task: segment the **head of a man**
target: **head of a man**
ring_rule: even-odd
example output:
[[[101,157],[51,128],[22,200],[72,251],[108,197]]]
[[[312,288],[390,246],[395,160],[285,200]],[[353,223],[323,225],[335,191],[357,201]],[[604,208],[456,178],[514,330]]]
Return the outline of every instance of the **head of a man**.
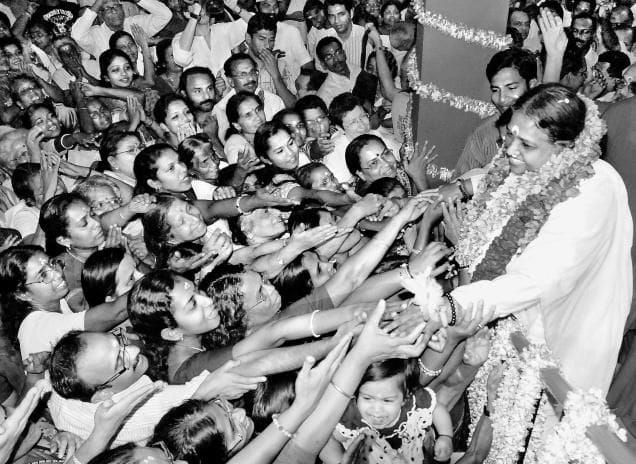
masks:
[[[629,57],[620,51],[612,50],[611,51],[607,51],[599,55],[598,61],[594,68],[594,73],[602,74],[603,78],[607,84],[606,91],[609,92],[616,90],[618,84],[623,78],[623,73],[630,65]]]
[[[34,104],[44,102],[46,96],[42,87],[33,77],[25,74],[20,74],[11,80],[11,87],[12,97],[16,103],[20,108],[25,109]]]
[[[303,16],[307,24],[309,30],[312,26],[317,29],[326,29],[329,25],[324,9],[323,3],[319,0],[308,0],[303,9]]]
[[[108,333],[71,331],[62,338],[53,349],[50,360],[50,375],[53,388],[60,396],[69,399],[75,399],[86,402],[99,402],[127,389],[143,376],[148,368],[148,361],[138,347],[130,344],[124,331]]]
[[[348,36],[352,29],[353,24],[351,14],[352,6],[350,0],[325,0],[324,7],[329,25],[334,28],[338,35],[343,36]]]
[[[537,84],[537,67],[535,58],[530,52],[520,49],[508,49],[497,53],[492,57],[486,68],[486,74],[490,84],[492,102],[498,109],[502,113],[514,104],[521,95]]]
[[[397,21],[391,28],[389,36],[391,46],[397,50],[403,51],[407,51],[411,49],[415,43],[415,35],[416,31],[415,24],[409,21]]]
[[[255,92],[258,86],[258,70],[256,62],[247,54],[241,53],[232,55],[224,64],[224,71],[229,81],[230,86],[234,88],[237,92],[242,91]]]
[[[329,134],[330,130],[330,122],[327,108],[323,100],[316,95],[307,95],[297,101],[295,108],[298,113],[302,117],[307,129],[307,136],[317,139],[321,136]]]
[[[99,11],[99,16],[106,25],[109,28],[114,31],[122,29],[125,17],[123,7],[119,0],[105,0],[102,5]]]
[[[578,0],[573,3],[572,16],[576,16],[583,13],[590,14],[594,14],[596,7],[596,0]]]
[[[509,10],[508,23],[508,28],[516,29],[520,34],[524,41],[528,36],[530,31],[530,18],[528,14],[523,10],[518,8],[514,8]]]
[[[262,0],[256,3],[257,15],[258,13],[269,16],[271,19],[278,20],[283,19],[289,5],[289,0],[282,1],[276,0]]]
[[[0,137],[0,166],[12,172],[13,172],[18,164],[29,162],[30,158],[26,143],[28,130],[24,129],[15,129],[5,134]]]
[[[321,62],[326,69],[331,72],[342,75],[348,74],[349,70],[346,54],[340,41],[334,37],[325,37],[319,41],[316,47],[316,53]]]
[[[631,26],[634,21],[633,13],[628,5],[619,5],[612,9],[610,16],[610,23],[613,28],[623,25]]]
[[[249,19],[245,40],[245,41],[249,48],[251,55],[258,56],[264,49],[273,50],[276,37],[277,27],[276,21],[267,15],[257,13]]]
[[[570,36],[574,43],[578,48],[588,50],[594,40],[597,24],[595,17],[589,14],[583,13],[573,18],[571,27],[570,28]]]
[[[179,89],[182,95],[186,96],[195,110],[202,112],[211,112],[217,100],[215,88],[215,79],[210,69],[206,67],[193,67],[183,71],[180,78],[179,85]]]

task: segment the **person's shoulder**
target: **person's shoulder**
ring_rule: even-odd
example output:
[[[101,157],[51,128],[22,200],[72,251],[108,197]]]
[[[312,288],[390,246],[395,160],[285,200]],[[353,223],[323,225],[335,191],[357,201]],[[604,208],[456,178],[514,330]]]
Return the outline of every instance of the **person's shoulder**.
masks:
[[[602,112],[604,120],[617,114],[622,114],[626,112],[632,112],[636,111],[636,96],[611,104]]]

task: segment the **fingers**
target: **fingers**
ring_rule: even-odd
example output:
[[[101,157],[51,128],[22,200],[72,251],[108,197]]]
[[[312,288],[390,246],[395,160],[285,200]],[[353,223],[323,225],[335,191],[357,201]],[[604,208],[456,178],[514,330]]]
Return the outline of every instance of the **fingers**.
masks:
[[[375,308],[370,314],[368,319],[367,324],[375,327],[379,327],[380,322],[384,313],[386,305],[386,301],[382,299],[378,303]]]

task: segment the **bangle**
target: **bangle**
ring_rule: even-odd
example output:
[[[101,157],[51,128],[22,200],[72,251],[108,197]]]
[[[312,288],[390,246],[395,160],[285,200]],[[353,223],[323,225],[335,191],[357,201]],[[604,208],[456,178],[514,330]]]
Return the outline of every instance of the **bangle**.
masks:
[[[64,149],[68,150],[69,149],[73,148],[74,144],[69,145],[71,146],[66,146],[64,143],[64,138],[70,136],[70,134],[65,134],[60,137],[60,143]]]
[[[329,384],[339,393],[345,397],[350,400],[353,399],[354,399],[354,395],[351,395],[347,393],[342,389],[339,387],[331,380]]]
[[[320,334],[317,334],[314,329],[314,319],[316,314],[320,312],[320,310],[316,310],[312,312],[310,319],[310,331],[313,337],[316,338],[320,338]]]
[[[200,14],[190,13],[189,12],[190,19],[194,19],[198,21],[200,18]]]
[[[241,200],[242,199],[246,196],[245,195],[241,195],[236,198],[235,206],[239,214],[243,214],[245,213],[241,208],[240,204]]]
[[[427,376],[432,377],[436,377],[440,375],[442,371],[442,368],[435,370],[428,369],[418,357],[418,365],[420,369],[420,372]]]
[[[445,293],[444,295],[447,299],[449,302],[451,310],[451,318],[448,325],[453,327],[456,323],[457,318],[456,309],[455,303],[453,298],[450,293]]]
[[[290,440],[295,438],[297,434],[290,432],[281,425],[278,420],[279,414],[273,414],[272,417],[272,421],[275,426],[276,426],[277,430],[287,437]]]
[[[451,438],[449,439],[453,440],[453,436],[452,435],[444,434],[439,434],[438,433],[437,438],[446,437]]]
[[[457,182],[460,192],[462,195],[462,200],[467,200],[470,196],[467,191],[464,184],[462,179],[458,179]]]

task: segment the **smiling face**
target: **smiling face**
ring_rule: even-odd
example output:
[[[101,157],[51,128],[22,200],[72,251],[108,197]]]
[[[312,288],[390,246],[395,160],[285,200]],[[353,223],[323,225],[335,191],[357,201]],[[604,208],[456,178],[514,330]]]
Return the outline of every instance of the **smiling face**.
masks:
[[[194,124],[194,116],[189,108],[184,101],[179,99],[171,102],[166,109],[166,118],[162,123],[162,127],[170,132],[174,135],[178,134],[181,128],[193,126]]]
[[[179,330],[185,335],[200,335],[211,331],[217,328],[220,322],[219,312],[215,309],[211,298],[198,291],[192,282],[179,276],[175,280],[175,285],[173,289],[170,293],[170,297],[172,302],[171,312],[177,324]]]
[[[226,448],[232,454],[234,454],[244,447],[251,438],[254,430],[254,425],[251,419],[247,415],[244,409],[240,408],[234,408],[226,399],[220,399],[209,402],[205,412],[212,418],[217,428],[222,434],[224,438]]]
[[[361,170],[356,173],[363,181],[370,183],[383,177],[395,177],[397,173],[397,162],[393,154],[385,145],[374,140],[372,140],[359,151],[359,157]]]
[[[123,57],[115,56],[107,68],[107,74],[104,78],[115,88],[129,88],[133,81],[133,70],[129,61]]]
[[[403,380],[403,375],[397,375],[385,379],[366,382],[360,387],[357,399],[357,406],[363,420],[376,429],[386,428],[394,424],[399,417],[404,401],[404,395],[401,388]]]
[[[516,68],[511,67],[502,69],[494,75],[490,83],[491,93],[491,100],[498,110],[502,113],[515,103],[521,95],[522,95],[529,89],[526,80],[521,76]]]
[[[266,323],[281,309],[281,296],[272,284],[266,281],[261,274],[253,271],[246,271],[242,277],[241,291],[244,299],[243,307],[247,317],[247,323],[248,327],[256,327]]]
[[[43,107],[37,109],[30,114],[30,119],[32,126],[40,127],[44,133],[44,139],[51,139],[59,136],[61,132],[61,127],[57,118],[49,109]]]
[[[206,235],[207,228],[200,211],[197,207],[179,199],[175,199],[170,206],[167,212],[166,217],[167,222],[171,229],[170,240],[175,244],[179,244],[188,241],[195,241]]]
[[[14,44],[9,44],[3,47],[4,52],[9,61],[9,65],[11,70],[17,71],[21,71],[23,62],[24,62],[24,58],[20,49]]]
[[[72,247],[78,249],[87,249],[96,248],[104,242],[104,234],[100,222],[92,216],[89,206],[83,202],[78,201],[71,204],[66,211],[67,227],[67,237],[59,237],[56,239],[59,244],[65,247]]]
[[[548,160],[552,155],[561,151],[563,147],[558,144],[551,142],[546,132],[538,127],[533,119],[519,111],[515,111],[507,127],[507,132],[505,138],[505,148],[509,161],[511,172],[518,175],[522,174],[527,170],[535,171],[541,168]]]
[[[357,106],[353,109],[342,116],[342,125],[349,140],[353,140],[360,135],[368,133],[370,129],[370,124],[369,117],[365,110],[361,106]]]
[[[112,123],[112,116],[110,110],[100,101],[96,99],[92,99],[87,102],[86,106],[90,117],[92,122],[95,129],[99,131],[105,131]]]
[[[165,149],[156,162],[156,179],[147,181],[150,187],[157,191],[178,192],[186,192],[191,188],[192,180],[185,165],[179,161],[177,153],[171,149]]]
[[[69,290],[62,269],[53,265],[47,255],[41,252],[37,252],[26,263],[26,273],[25,279],[27,292],[25,296],[30,300],[41,304],[45,304],[58,301],[67,295]]]

